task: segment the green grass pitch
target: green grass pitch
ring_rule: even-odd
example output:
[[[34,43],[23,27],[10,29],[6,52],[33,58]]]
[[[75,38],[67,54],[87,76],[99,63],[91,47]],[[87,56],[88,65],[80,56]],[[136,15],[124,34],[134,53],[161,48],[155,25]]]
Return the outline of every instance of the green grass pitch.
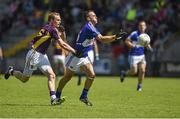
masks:
[[[65,101],[62,105],[58,106],[50,106],[49,92],[47,86],[47,81],[46,77],[42,76],[32,76],[29,82],[25,83],[24,84],[12,77],[11,76],[9,80],[5,80],[1,75],[0,82],[0,118],[27,118],[39,118],[37,117],[46,118],[59,118],[57,117],[69,118],[127,118],[125,117],[132,118],[136,117],[151,118],[173,118],[180,117],[180,79],[176,78],[153,78],[149,77],[144,80],[143,87],[143,92],[136,92],[137,77],[127,77],[124,83],[120,83],[119,77],[96,77],[93,85],[89,93],[89,99],[92,101],[93,105],[92,107],[88,107],[79,101],[79,97],[82,90],[85,78],[84,77],[81,86],[77,86],[77,77],[73,77],[73,78],[64,89],[63,96],[67,96]]]

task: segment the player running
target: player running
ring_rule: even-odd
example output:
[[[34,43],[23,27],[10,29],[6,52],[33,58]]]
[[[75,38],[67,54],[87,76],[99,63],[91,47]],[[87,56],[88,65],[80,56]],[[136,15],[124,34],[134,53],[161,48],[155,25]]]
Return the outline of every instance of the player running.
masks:
[[[37,35],[32,41],[31,44],[32,47],[28,52],[26,56],[26,60],[24,69],[23,73],[17,70],[15,70],[11,65],[8,69],[4,76],[6,80],[7,79],[12,75],[24,83],[28,81],[34,71],[38,68],[42,71],[42,73],[48,77],[48,87],[50,92],[51,104],[54,105],[56,101],[55,88],[55,79],[56,77],[53,71],[48,58],[46,54],[46,52],[52,40],[53,39],[57,41],[60,46],[66,50],[71,52],[74,54],[77,52],[67,44],[59,37],[57,28],[58,28],[61,22],[61,18],[59,13],[54,12],[50,12],[48,16],[48,23],[43,27],[42,28]]]
[[[133,75],[137,74],[138,71],[138,78],[137,91],[141,91],[142,89],[142,83],[144,79],[145,75],[146,67],[146,61],[144,51],[145,48],[146,47],[152,51],[152,49],[149,43],[145,47],[143,46],[139,44],[138,43],[138,38],[140,34],[145,33],[146,28],[147,26],[146,27],[146,22],[144,21],[140,21],[138,24],[138,29],[137,31],[133,31],[127,38],[125,41],[125,43],[130,49],[129,54],[129,58],[128,58],[130,66],[130,69],[126,71],[122,71],[121,73],[121,77],[120,78],[122,83],[124,81],[125,77],[125,76],[129,75]]]
[[[93,44],[94,40],[98,40],[104,43],[109,43],[114,41],[117,39],[119,39],[126,34],[125,32],[121,32],[115,35],[103,36],[100,33],[95,27],[98,21],[97,22],[97,17],[94,11],[90,10],[88,12],[87,10],[86,17],[87,23],[83,26],[79,33],[76,41],[75,48],[79,54],[83,54],[82,55],[81,57],[77,57],[71,53],[67,56],[66,61],[66,71],[62,79],[60,80],[59,85],[57,89],[56,95],[60,102],[61,102],[61,94],[64,87],[71,79],[76,70],[79,68],[87,75],[87,78],[85,82],[84,89],[83,89],[79,99],[84,103],[89,106],[92,106],[92,103],[88,100],[88,96],[87,96],[91,86],[92,86],[95,76],[95,74],[92,63],[92,60],[90,56],[93,54]]]

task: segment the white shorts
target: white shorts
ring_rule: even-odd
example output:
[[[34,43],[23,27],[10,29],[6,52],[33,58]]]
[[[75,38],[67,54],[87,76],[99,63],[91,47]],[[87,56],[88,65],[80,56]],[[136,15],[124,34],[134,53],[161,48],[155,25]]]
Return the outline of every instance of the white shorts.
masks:
[[[42,54],[32,49],[30,50],[29,51],[26,56],[26,60],[24,69],[23,74],[30,77],[32,75],[33,71],[37,69],[38,67],[41,71],[45,71],[50,68],[51,68],[51,66],[48,58],[46,54]]]
[[[146,62],[145,55],[135,56],[133,56],[129,55],[128,59],[130,66],[130,67],[138,64],[138,63],[142,63],[146,64]]]
[[[93,51],[89,51],[88,54],[88,56],[86,57],[79,58],[70,53],[66,58],[65,63],[66,67],[73,71],[77,71],[79,68],[80,67],[89,63],[93,64],[94,60],[94,52]]]
[[[53,57],[54,63],[60,63],[64,65],[65,63],[65,56],[63,55],[54,55]]]

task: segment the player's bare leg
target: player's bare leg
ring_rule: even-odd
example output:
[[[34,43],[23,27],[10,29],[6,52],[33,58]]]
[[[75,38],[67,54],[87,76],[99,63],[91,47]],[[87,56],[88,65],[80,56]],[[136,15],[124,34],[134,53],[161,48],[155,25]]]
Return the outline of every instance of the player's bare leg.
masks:
[[[95,77],[95,73],[93,67],[93,65],[89,63],[90,64],[87,64],[81,67],[84,72],[86,73],[87,77],[86,82],[85,80],[84,88],[80,97],[80,101],[81,101],[87,105],[90,106],[92,106],[92,104],[88,99],[87,97],[88,93],[89,90],[93,83]]]
[[[66,67],[66,72],[62,78],[59,82],[59,84],[57,90],[58,91],[62,92],[62,91],[64,87],[67,83],[67,81],[68,83],[70,79],[71,81],[71,79],[74,74],[74,72],[67,68]]]
[[[65,72],[63,77],[62,78],[59,82],[59,84],[56,91],[56,96],[58,100],[59,105],[60,104],[66,100],[63,98],[61,98],[62,91],[65,86],[71,79],[74,74],[74,72],[67,68],[66,67],[66,72]]]
[[[51,100],[51,104],[54,105],[56,97],[55,92],[55,82],[56,76],[52,69],[52,68],[49,67],[48,69],[44,70],[41,71],[48,77],[48,86],[50,94]]]
[[[22,72],[14,70],[13,75],[18,79],[24,83],[28,81],[30,77],[23,74]]]
[[[139,70],[138,81],[137,87],[137,91],[141,91],[142,89],[142,83],[144,79],[145,75],[146,64],[142,63],[139,63],[138,66]]]
[[[130,70],[127,71],[127,75],[133,75],[137,74],[137,65],[132,65],[134,66],[131,66]]]
[[[48,78],[48,87],[50,91],[55,91],[55,80],[56,76],[52,69],[53,68],[48,68],[47,70],[43,71],[42,71]]]
[[[21,72],[16,70],[14,70],[12,66],[9,66],[8,70],[6,72],[4,77],[6,78],[4,79],[7,79],[11,76],[9,75],[13,75],[18,79],[24,83],[28,81],[30,77],[25,75]]]
[[[126,71],[121,71],[121,74],[120,79],[122,83],[127,75],[128,75],[132,76],[136,74],[137,74],[137,65],[132,65],[130,69]]]

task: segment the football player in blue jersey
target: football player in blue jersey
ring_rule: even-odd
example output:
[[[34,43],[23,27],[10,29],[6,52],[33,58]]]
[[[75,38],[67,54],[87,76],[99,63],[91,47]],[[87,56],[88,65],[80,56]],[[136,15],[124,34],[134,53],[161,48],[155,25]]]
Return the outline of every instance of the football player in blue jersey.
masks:
[[[75,71],[79,68],[87,75],[87,80],[86,78],[85,84],[79,99],[84,103],[89,106],[92,106],[92,104],[88,99],[88,93],[93,82],[95,77],[95,74],[92,63],[92,57],[88,57],[91,56],[93,53],[93,46],[94,40],[98,40],[101,42],[105,43],[109,43],[114,41],[117,39],[119,39],[125,35],[126,35],[126,32],[122,32],[122,31],[115,35],[111,35],[105,36],[101,35],[99,31],[97,30],[95,26],[98,22],[97,17],[94,11],[90,10],[86,12],[86,18],[87,22],[81,29],[79,33],[76,41],[75,48],[77,51],[79,55],[79,57],[76,56],[71,53],[67,56],[65,63],[66,67],[66,71],[62,79],[60,80],[59,85],[56,92],[56,97],[59,98],[59,99],[61,103],[61,94],[64,87],[67,83],[72,77]]]
[[[151,44],[145,44],[147,45],[143,46],[138,42],[138,38],[140,34],[145,33],[146,27],[147,29],[146,23],[143,19],[142,21],[139,21],[138,26],[138,30],[134,31],[129,35],[125,41],[125,44],[130,48],[128,60],[129,60],[130,68],[130,69],[126,71],[122,71],[121,73],[121,77],[120,78],[122,83],[124,81],[125,77],[125,76],[130,75],[134,75],[138,73],[138,78],[137,91],[141,91],[142,89],[142,83],[144,79],[145,75],[146,67],[146,61],[144,51],[145,51],[145,47],[146,47],[150,50],[152,51],[152,49],[150,45]]]
[[[93,45],[94,43],[93,48],[93,52],[91,55],[90,53],[88,57],[90,57],[90,59],[93,59],[91,60],[93,65],[94,62],[94,59],[97,61],[101,60],[99,58],[99,49],[97,43],[97,42],[95,39],[94,41]],[[80,70],[77,74],[78,76],[78,80],[77,85],[80,85],[81,84],[81,80],[83,75],[81,71],[81,68]]]
[[[38,68],[48,77],[48,86],[50,94],[51,102],[52,106],[53,105],[56,103],[55,86],[55,79],[56,77],[54,71],[53,71],[48,58],[46,54],[48,48],[52,40],[56,40],[61,47],[66,50],[76,55],[77,53],[75,50],[62,40],[58,33],[59,33],[58,29],[56,29],[60,26],[61,20],[60,14],[55,12],[51,12],[50,14],[49,12],[48,21],[49,21],[39,32],[34,38],[31,43],[31,47],[32,47],[28,52],[26,56],[26,60],[24,70],[23,72],[16,70],[11,66],[8,69],[4,76],[5,79],[7,79],[12,75],[24,83],[28,81],[34,71]]]

